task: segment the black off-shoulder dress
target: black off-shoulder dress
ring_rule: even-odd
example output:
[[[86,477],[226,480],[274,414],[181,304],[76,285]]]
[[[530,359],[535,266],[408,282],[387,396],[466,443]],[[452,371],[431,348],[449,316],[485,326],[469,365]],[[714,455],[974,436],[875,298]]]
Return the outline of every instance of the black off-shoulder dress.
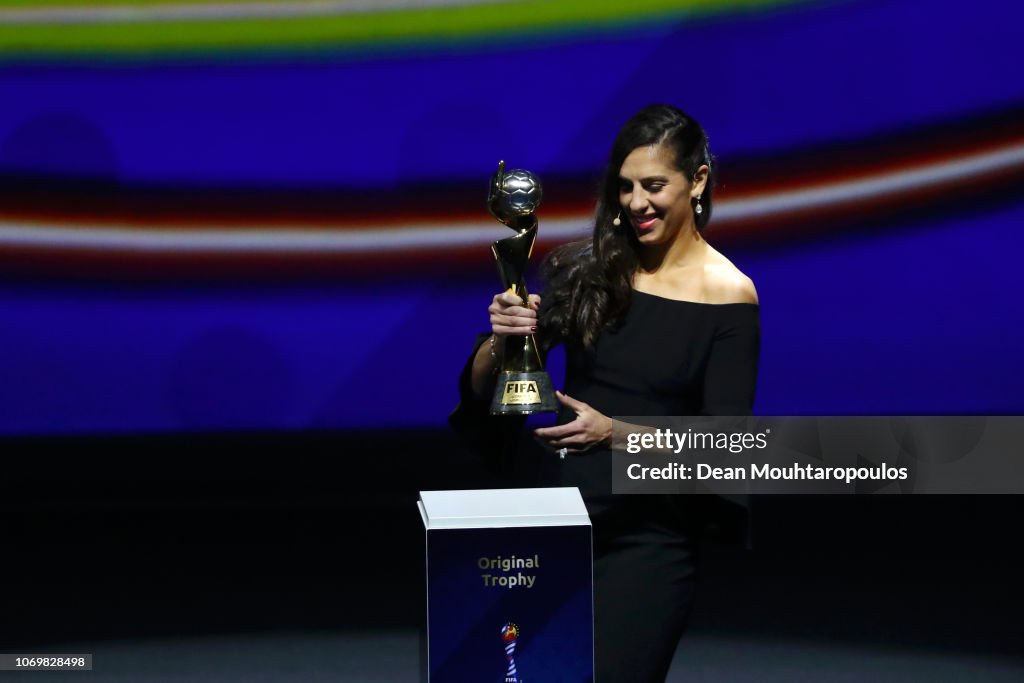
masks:
[[[489,402],[474,398],[468,386],[472,357],[461,379],[461,403],[449,420],[472,449],[495,459],[502,469],[522,482],[545,486],[579,486],[593,521],[595,561],[596,680],[600,683],[640,683],[664,681],[692,602],[695,567],[694,540],[708,513],[702,497],[646,495],[618,496],[611,495],[611,452],[603,448],[561,460],[538,448],[519,420],[487,417]],[[567,344],[565,393],[608,416],[750,415],[755,392],[760,340],[759,306],[752,304],[706,304],[668,299],[634,290],[630,309],[618,327],[603,332],[591,350]],[[559,423],[573,420],[572,412],[563,409]]]

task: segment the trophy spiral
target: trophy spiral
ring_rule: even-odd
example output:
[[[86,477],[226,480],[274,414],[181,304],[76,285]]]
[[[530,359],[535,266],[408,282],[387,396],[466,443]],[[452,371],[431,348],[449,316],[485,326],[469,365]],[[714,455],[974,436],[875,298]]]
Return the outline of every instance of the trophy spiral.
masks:
[[[507,666],[505,677],[505,683],[519,683],[514,656],[515,651],[519,634],[519,627],[515,624],[510,622],[502,627],[501,632],[506,654]]]
[[[516,235],[495,241],[491,246],[504,287],[520,297],[523,306],[528,306],[528,294],[524,279],[525,268],[537,237],[538,223],[535,214],[543,195],[539,180],[527,170],[513,170],[506,174],[504,161],[500,161],[496,172],[492,179],[488,199],[488,209],[497,220],[516,231]],[[505,340],[505,349],[490,411],[491,415],[522,415],[545,412],[557,412],[558,404],[549,375],[545,371],[534,339],[532,335],[508,335]]]

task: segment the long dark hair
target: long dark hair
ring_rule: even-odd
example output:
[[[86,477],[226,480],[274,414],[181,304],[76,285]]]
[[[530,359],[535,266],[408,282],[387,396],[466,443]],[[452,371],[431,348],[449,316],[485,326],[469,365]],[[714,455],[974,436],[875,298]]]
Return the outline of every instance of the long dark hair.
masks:
[[[657,104],[645,107],[626,122],[615,139],[604,174],[592,238],[564,245],[554,250],[544,261],[543,276],[547,283],[539,319],[546,345],[551,346],[563,341],[578,341],[589,349],[602,330],[620,320],[631,303],[632,280],[638,264],[639,244],[635,233],[625,219],[619,227],[612,224],[622,208],[619,202],[619,173],[625,158],[638,147],[660,145],[673,153],[675,166],[692,182],[699,167],[705,164],[709,167],[708,179],[700,201],[702,212],[694,214],[697,229],[702,232],[711,216],[714,169],[704,130],[697,121],[677,108],[669,105]]]

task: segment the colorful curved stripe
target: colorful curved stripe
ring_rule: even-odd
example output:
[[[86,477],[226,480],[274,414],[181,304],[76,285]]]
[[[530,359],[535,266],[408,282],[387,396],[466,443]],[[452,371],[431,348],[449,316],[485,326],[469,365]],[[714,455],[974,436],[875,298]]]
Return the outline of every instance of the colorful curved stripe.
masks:
[[[363,261],[367,256],[382,260],[409,254],[440,264],[459,257],[479,259],[490,243],[504,234],[500,225],[489,219],[469,220],[442,214],[415,221],[382,219],[375,222],[237,226],[210,224],[200,225],[46,221],[8,217],[0,222],[0,251],[29,252],[67,259],[77,255],[118,254],[122,266],[130,264],[133,256],[162,255],[183,258],[201,255],[209,266],[217,260],[255,255],[288,260],[299,258]],[[733,187],[716,201],[713,225],[716,240],[752,235],[767,240],[790,232],[827,234],[837,217],[924,205],[955,192],[964,201],[971,191],[1024,179],[1024,135],[976,148],[952,150],[940,157],[891,159],[886,165],[867,168],[829,168],[824,178],[768,188],[754,185]],[[541,246],[548,246],[586,235],[591,225],[587,198],[577,198],[575,208],[548,218],[541,209]]]
[[[629,3],[601,0],[552,2],[548,0],[495,1],[425,0],[410,8],[408,2],[256,2],[176,3],[164,2],[69,5],[63,2],[40,8],[40,3],[20,3],[0,9],[0,56],[36,56],[175,53],[194,50],[219,52],[265,48],[325,48],[407,47],[465,41],[472,43],[525,33],[543,34],[646,25],[687,18],[701,18],[721,13],[770,8],[808,0],[635,0]]]

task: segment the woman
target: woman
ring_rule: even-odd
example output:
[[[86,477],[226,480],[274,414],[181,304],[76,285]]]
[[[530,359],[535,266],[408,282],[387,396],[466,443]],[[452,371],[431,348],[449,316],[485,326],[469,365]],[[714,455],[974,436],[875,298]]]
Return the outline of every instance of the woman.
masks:
[[[612,415],[746,415],[752,410],[760,339],[757,297],[753,282],[701,237],[712,211],[713,164],[703,129],[695,120],[673,106],[652,104],[626,122],[612,146],[591,239],[557,248],[545,261],[545,297],[531,296],[528,307],[512,293],[496,294],[489,308],[492,334],[480,344],[463,374],[461,403],[451,419],[454,427],[495,441],[477,443],[478,448],[516,452],[516,462],[537,462],[540,484],[579,486],[594,524],[595,564],[596,680],[602,683],[664,681],[693,597],[693,539],[704,507],[695,496],[610,496]],[[517,442],[506,418],[493,430],[481,429],[506,336],[535,334],[544,349],[562,342],[567,350],[565,392],[556,394],[563,407],[557,425],[532,432],[548,452],[540,458]]]

